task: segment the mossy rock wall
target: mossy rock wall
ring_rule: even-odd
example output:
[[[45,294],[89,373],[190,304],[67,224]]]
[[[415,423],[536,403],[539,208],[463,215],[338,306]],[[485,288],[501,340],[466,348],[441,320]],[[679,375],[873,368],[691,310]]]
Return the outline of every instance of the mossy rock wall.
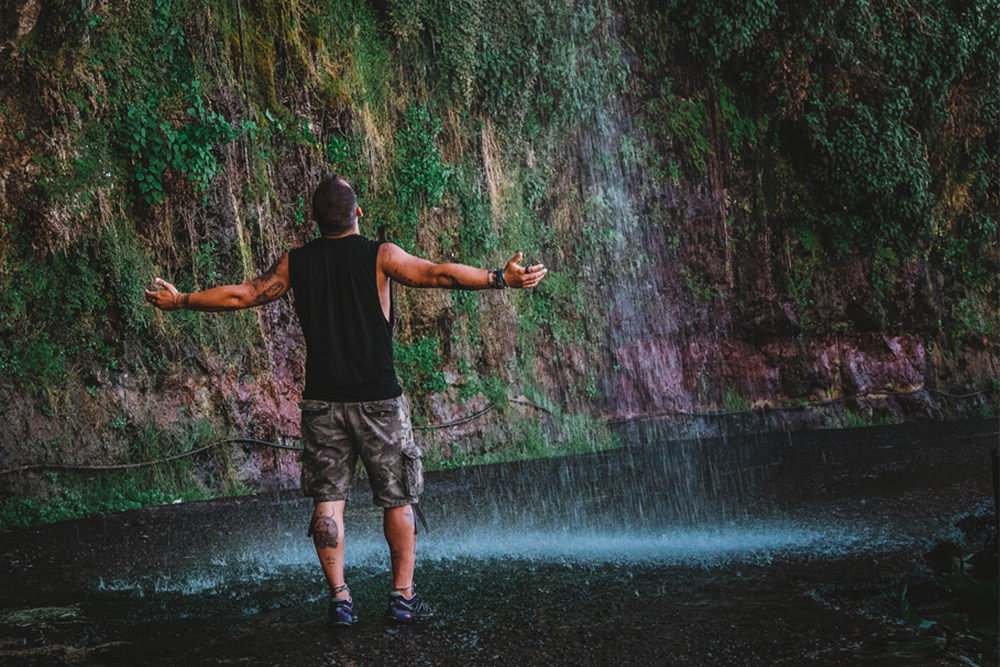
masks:
[[[990,2],[782,3],[654,3],[635,0],[488,3],[475,0],[391,0],[387,2],[147,0],[135,1],[0,0],[0,362],[0,468],[41,462],[130,462],[232,435],[296,444],[304,352],[289,298],[243,314],[157,313],[143,304],[142,290],[157,275],[187,291],[248,279],[317,233],[309,215],[310,192],[327,173],[343,173],[360,194],[363,232],[433,260],[499,267],[518,250],[551,270],[534,293],[399,292],[396,361],[420,427],[455,421],[493,404],[497,411],[453,430],[421,431],[424,444],[442,457],[480,452],[511,436],[510,421],[545,423],[544,413],[507,407],[506,398],[523,396],[560,414],[622,417],[672,409],[713,409],[736,396],[747,406],[818,401],[876,388],[993,392],[964,403],[886,399],[870,419],[994,415],[998,366],[998,72],[996,7]],[[292,484],[292,460],[253,451],[239,463],[246,482]]]

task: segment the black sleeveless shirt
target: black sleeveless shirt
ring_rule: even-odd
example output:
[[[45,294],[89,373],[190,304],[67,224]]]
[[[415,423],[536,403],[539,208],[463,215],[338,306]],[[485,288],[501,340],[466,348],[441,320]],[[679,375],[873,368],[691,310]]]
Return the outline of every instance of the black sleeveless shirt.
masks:
[[[302,399],[347,402],[379,400],[396,397],[403,394],[394,369],[392,336],[393,322],[386,320],[380,303],[376,279],[378,249],[382,245],[357,234],[335,239],[319,238],[289,252],[288,266],[296,310],[307,346],[305,390]]]

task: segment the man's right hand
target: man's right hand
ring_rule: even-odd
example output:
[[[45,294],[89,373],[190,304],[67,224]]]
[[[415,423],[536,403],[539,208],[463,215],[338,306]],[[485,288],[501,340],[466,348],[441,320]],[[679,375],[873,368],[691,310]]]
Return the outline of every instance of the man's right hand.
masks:
[[[146,298],[153,306],[166,311],[182,309],[210,312],[229,311],[260,306],[280,298],[291,287],[288,271],[288,253],[286,252],[266,271],[258,277],[239,285],[227,285],[216,287],[193,293],[179,293],[173,285],[159,278],[154,279],[155,284],[164,288],[156,291],[145,290]]]

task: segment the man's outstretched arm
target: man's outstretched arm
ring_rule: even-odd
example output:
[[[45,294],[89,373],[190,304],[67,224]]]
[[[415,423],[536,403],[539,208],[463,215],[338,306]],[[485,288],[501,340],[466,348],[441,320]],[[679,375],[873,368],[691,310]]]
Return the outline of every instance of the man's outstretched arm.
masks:
[[[388,277],[403,285],[411,287],[426,288],[431,287],[466,290],[482,290],[495,286],[491,280],[490,271],[465,265],[452,263],[436,264],[425,259],[412,256],[394,244],[386,243],[379,248],[378,263],[380,271]],[[532,288],[537,286],[547,272],[542,264],[522,268],[518,263],[522,258],[522,253],[517,253],[502,270],[502,278],[505,285],[514,288]]]
[[[155,280],[156,284],[164,289],[153,291],[145,290],[146,298],[153,306],[166,311],[182,309],[201,311],[218,311],[237,310],[259,306],[280,298],[290,287],[288,268],[288,256],[286,252],[266,271],[258,277],[240,285],[228,285],[188,294],[178,292],[174,286],[159,278]]]

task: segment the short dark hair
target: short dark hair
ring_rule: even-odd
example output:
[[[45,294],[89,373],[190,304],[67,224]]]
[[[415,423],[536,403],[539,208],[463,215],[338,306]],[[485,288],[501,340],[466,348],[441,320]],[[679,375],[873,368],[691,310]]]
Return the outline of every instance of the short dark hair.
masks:
[[[339,176],[335,175],[327,178],[320,182],[314,193],[312,201],[312,217],[317,223],[323,235],[333,236],[343,234],[352,230],[356,223],[357,200],[355,193],[348,183]]]

